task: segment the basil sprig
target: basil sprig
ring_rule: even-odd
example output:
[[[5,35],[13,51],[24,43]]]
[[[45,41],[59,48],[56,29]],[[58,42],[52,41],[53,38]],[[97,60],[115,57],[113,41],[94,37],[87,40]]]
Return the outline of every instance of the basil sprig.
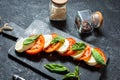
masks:
[[[58,42],[64,42],[65,40],[65,38],[61,36],[59,36],[59,35],[55,37],[51,42],[51,44],[54,44]]]
[[[84,50],[86,46],[85,43],[81,42],[77,42],[79,43],[75,43],[72,47],[72,50]]]
[[[74,78],[78,80],[80,80],[79,74],[79,70],[78,66],[76,66],[74,72],[71,72],[65,75],[63,79],[64,80],[69,80],[70,78]]]
[[[106,63],[103,59],[102,57],[97,50],[93,49],[92,50],[92,54],[98,64],[106,65]]]
[[[27,45],[35,41],[39,36],[40,35],[37,35],[29,37],[24,40],[23,45]]]
[[[51,64],[45,64],[44,67],[49,70],[56,73],[67,72],[69,72],[69,69],[68,68],[63,66],[64,65],[53,63]]]

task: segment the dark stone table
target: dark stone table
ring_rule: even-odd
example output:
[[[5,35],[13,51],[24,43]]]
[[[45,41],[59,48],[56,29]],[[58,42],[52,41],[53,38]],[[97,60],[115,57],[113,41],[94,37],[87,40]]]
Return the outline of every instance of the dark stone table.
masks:
[[[119,0],[69,0],[67,8],[68,10],[67,16],[68,14],[67,24],[65,25],[58,25],[60,26],[52,25],[54,26],[61,30],[65,31],[67,33],[77,37],[89,43],[101,48],[105,53],[109,54],[110,60],[107,68],[101,77],[100,80],[119,80],[120,78],[120,62],[119,64],[120,58],[120,15],[120,5]],[[42,20],[44,22],[49,23],[49,0],[0,0],[0,15],[2,18],[1,27],[3,24],[4,23],[9,22],[13,22],[20,26],[21,26],[21,28],[25,29],[36,19]],[[9,59],[8,52],[9,48],[15,43],[14,39],[10,39],[12,38],[2,33],[0,35],[0,80],[11,80],[13,75],[16,74],[20,76],[21,76],[27,80],[47,80],[44,75],[40,74],[35,71],[31,70],[31,69],[20,64],[10,58]],[[74,27],[74,19],[77,11],[79,10],[83,10],[85,9],[89,9],[93,11],[97,11],[98,10],[102,12],[104,17],[104,22],[102,27],[98,30],[93,30],[95,31],[91,34],[86,36],[76,35],[78,34]]]

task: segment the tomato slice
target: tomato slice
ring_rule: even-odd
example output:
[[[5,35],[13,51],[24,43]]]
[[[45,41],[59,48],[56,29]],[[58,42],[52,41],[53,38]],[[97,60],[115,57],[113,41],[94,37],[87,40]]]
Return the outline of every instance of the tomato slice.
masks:
[[[46,48],[43,50],[48,53],[56,51],[62,44],[63,43],[59,42],[55,44],[51,44]]]
[[[68,56],[72,55],[76,53],[76,51],[71,50],[71,47],[77,42],[72,38],[66,38],[69,42],[69,46],[67,51],[63,54],[60,55],[64,56]]]
[[[106,63],[107,59],[105,53],[99,48],[93,48],[98,51],[102,57],[105,63]],[[102,67],[102,65],[98,64],[96,65],[94,66],[99,68],[100,67]]]
[[[50,34],[52,35],[52,38],[54,38],[58,35],[55,33]]]
[[[72,38],[66,38],[69,42],[69,47],[73,47],[71,46],[77,42]]]
[[[42,51],[44,47],[44,38],[41,34],[38,39],[36,41],[34,45],[34,46],[27,50],[26,51],[27,54],[33,55],[38,53]]]
[[[88,44],[85,49],[83,54],[78,60],[88,61],[90,59],[91,55],[91,48]]]
[[[62,42],[57,42],[59,43],[51,44],[46,48],[43,50],[48,53],[49,53],[57,50],[62,44]],[[52,35],[52,38],[54,38],[58,35],[55,33],[50,34]]]

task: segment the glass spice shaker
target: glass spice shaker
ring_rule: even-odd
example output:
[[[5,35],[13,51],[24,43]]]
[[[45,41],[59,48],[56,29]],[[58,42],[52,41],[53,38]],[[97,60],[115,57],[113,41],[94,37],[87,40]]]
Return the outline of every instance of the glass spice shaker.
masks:
[[[102,12],[97,11],[95,12],[91,12],[91,10],[87,9],[89,10],[78,11],[77,15],[75,19],[75,26],[80,34],[83,33],[88,33],[92,32],[94,28],[100,28],[98,27],[102,26],[103,21],[103,17],[101,13]]]
[[[66,6],[67,0],[51,0],[49,5],[50,11],[50,20],[57,21],[67,20],[66,19],[66,14],[67,10]]]

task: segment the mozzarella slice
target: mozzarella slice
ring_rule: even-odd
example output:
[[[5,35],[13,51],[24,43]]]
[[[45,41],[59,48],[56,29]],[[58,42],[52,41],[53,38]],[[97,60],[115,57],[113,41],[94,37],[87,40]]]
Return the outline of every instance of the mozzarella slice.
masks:
[[[47,48],[50,44],[50,43],[52,40],[52,35],[43,35],[45,41],[44,48]]]
[[[66,38],[65,41],[62,46],[58,49],[56,51],[62,54],[67,51],[67,50],[69,46],[69,42]]]
[[[23,43],[24,39],[22,38],[18,40],[15,45],[15,50],[18,52],[22,52],[22,50],[21,50],[23,47]]]
[[[26,38],[22,38],[18,40],[15,45],[15,50],[18,52],[23,52],[28,49],[32,47],[33,46],[35,42],[31,43],[27,45],[23,45],[23,43]]]
[[[91,58],[87,61],[86,62],[88,65],[93,66],[97,64],[97,63],[93,56],[91,54]]]
[[[70,56],[74,59],[78,59],[84,54],[84,50],[79,50],[81,51],[78,51],[74,54]]]

